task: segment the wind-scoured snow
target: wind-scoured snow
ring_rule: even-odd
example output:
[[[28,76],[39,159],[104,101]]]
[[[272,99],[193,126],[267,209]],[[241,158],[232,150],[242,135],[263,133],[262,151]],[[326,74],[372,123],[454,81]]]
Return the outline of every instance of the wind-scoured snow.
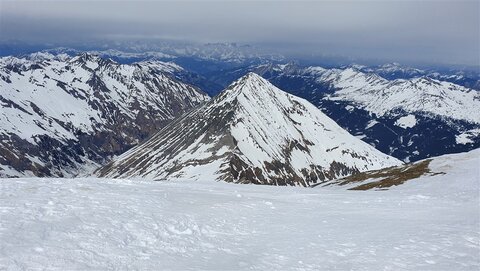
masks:
[[[480,236],[479,176],[480,152],[476,151],[434,158],[430,165],[431,171],[444,174],[427,174],[385,191],[347,191],[343,186],[309,188],[238,185],[212,181],[206,182],[156,182],[103,179],[0,179],[0,270],[30,270],[34,269],[81,270],[91,269],[140,270],[479,270]]]
[[[110,164],[98,171],[101,176],[118,177],[135,177],[155,179],[188,178],[199,180],[217,179],[238,182],[281,185],[304,185],[367,170],[382,168],[400,164],[398,160],[382,153],[346,132],[317,108],[305,100],[283,92],[256,74],[249,73],[232,84],[212,101],[174,121],[146,142],[120,156]],[[209,172],[211,178],[205,178],[201,172]]]

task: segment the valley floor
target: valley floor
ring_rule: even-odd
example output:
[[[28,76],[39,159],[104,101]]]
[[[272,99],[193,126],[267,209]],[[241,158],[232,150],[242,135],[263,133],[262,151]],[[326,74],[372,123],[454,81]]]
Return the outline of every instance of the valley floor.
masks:
[[[94,179],[0,179],[0,270],[69,269],[83,270],[88,269],[196,270],[203,269],[230,270],[478,270],[480,263],[479,151],[455,155],[432,162],[432,170],[448,173],[416,179],[386,191],[348,191],[343,187],[312,188],[274,187],[206,182],[158,182]]]

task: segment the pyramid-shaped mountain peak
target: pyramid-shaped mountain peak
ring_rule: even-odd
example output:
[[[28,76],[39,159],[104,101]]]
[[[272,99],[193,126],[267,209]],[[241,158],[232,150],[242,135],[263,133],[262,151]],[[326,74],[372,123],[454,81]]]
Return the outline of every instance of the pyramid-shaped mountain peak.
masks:
[[[229,85],[223,92],[225,92],[229,95],[237,95],[241,93],[249,94],[270,89],[274,86],[268,81],[257,74],[252,72],[249,72],[240,78]],[[223,95],[218,95],[221,96]]]
[[[287,97],[291,95],[277,88],[267,80],[255,73],[250,72],[248,73],[232,83],[223,91],[212,100],[210,104],[222,104],[228,102],[232,104],[232,106],[239,106],[257,108],[261,108],[268,110],[265,106],[269,106],[273,109],[283,103],[276,100],[283,98],[284,99],[288,99]]]
[[[182,116],[157,133],[154,137],[124,154],[110,164],[98,171],[99,176],[163,179],[223,180],[228,182],[282,185],[298,185],[305,186],[362,171],[377,169],[400,164],[398,160],[378,151],[366,143],[349,134],[314,106],[305,100],[283,92],[261,77],[253,73],[249,73],[233,83],[213,100],[201,107]]]

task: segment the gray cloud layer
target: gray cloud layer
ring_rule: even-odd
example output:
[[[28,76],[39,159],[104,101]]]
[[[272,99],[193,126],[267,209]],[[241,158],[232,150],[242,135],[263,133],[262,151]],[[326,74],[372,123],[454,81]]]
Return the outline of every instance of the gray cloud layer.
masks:
[[[478,65],[480,56],[480,1],[308,1],[292,1],[284,2],[262,1],[115,1],[0,1],[0,36],[4,39],[16,39],[35,42],[48,42],[81,41],[104,38],[118,39],[139,38],[162,38],[191,40],[204,42],[231,41],[253,43],[285,44],[303,51],[345,55],[354,57],[381,58],[392,60],[437,62]]]

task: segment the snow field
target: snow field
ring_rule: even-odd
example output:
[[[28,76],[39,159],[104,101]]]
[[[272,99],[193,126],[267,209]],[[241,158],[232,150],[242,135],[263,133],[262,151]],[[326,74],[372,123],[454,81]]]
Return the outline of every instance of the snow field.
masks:
[[[474,151],[466,154],[444,156],[431,162],[432,171],[447,173],[422,177],[386,191],[348,191],[343,187],[319,188],[278,187],[230,184],[218,182],[153,182],[88,178],[78,179],[0,179],[0,270],[73,269],[210,270],[468,270],[476,270],[480,267],[479,198],[479,151]]]

